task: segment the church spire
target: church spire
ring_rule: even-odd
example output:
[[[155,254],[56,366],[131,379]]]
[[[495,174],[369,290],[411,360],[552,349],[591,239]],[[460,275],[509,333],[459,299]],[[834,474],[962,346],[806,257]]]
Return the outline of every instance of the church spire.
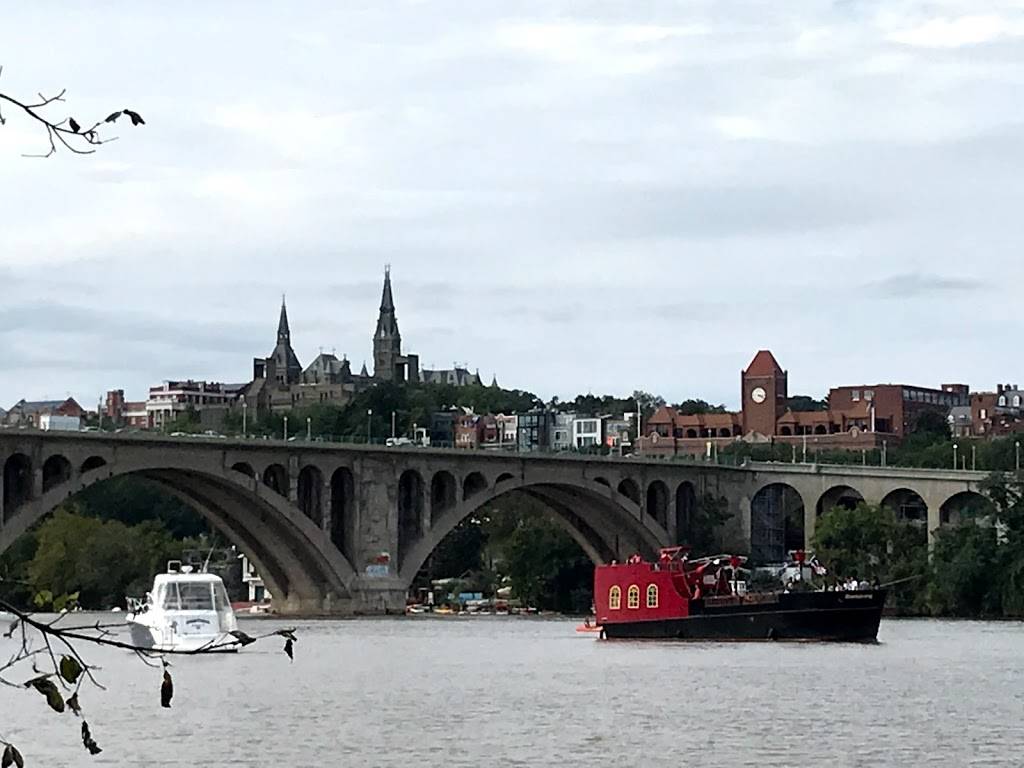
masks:
[[[387,312],[393,313],[395,309],[392,292],[390,276],[390,265],[385,265],[385,275],[384,284],[380,309],[382,313]]]
[[[277,334],[278,343],[290,343],[290,332],[286,307],[285,295],[282,293],[282,301],[279,320],[279,324]]]

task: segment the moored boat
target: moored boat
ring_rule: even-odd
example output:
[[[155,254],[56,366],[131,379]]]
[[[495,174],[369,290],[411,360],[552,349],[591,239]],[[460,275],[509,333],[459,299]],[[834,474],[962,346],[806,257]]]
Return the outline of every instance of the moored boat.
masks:
[[[168,563],[168,572],[155,576],[152,590],[142,599],[129,598],[129,612],[126,618],[133,644],[141,648],[156,650],[195,651],[208,649],[228,651],[238,650],[237,644],[230,644],[232,640],[230,633],[237,630],[237,621],[222,580],[214,574],[192,572],[188,566],[183,566],[176,560]]]
[[[651,564],[635,556],[624,562],[595,567],[595,603],[603,637],[696,640],[766,640],[875,641],[887,591],[862,585],[855,589],[830,590],[813,588],[804,576],[804,552],[795,553],[797,581],[789,587],[762,592],[748,592],[742,578],[746,558],[728,555],[690,560],[685,546],[662,549],[658,561]]]

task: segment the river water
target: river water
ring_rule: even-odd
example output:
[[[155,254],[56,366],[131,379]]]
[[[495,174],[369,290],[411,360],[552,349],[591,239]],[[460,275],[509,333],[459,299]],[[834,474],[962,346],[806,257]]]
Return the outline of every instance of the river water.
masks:
[[[159,707],[160,674],[126,652],[86,648],[107,691],[84,689],[81,696],[92,733],[105,752],[92,759],[82,747],[74,716],[53,714],[36,692],[0,688],[0,735],[19,744],[29,766],[367,766],[629,766],[1018,766],[1024,763],[1024,624],[883,620],[878,645],[666,643],[601,642],[574,632],[575,621],[487,617],[299,622],[295,661],[290,663],[276,637],[232,656],[174,659],[175,697],[170,711]],[[254,634],[284,625],[275,621],[242,619],[242,629]]]

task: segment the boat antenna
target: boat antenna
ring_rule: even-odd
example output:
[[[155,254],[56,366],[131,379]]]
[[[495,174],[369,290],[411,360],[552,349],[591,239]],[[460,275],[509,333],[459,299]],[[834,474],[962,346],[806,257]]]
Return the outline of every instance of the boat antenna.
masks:
[[[204,562],[201,573],[208,573],[208,565],[213,553],[216,546],[217,539],[217,535],[215,532],[211,541],[211,546],[209,551]]]

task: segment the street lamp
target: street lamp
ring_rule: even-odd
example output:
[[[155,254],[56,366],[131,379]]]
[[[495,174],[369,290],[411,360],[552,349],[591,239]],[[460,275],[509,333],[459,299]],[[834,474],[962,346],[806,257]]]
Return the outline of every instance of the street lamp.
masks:
[[[283,420],[283,438],[287,443],[288,437],[288,417],[284,415]]]
[[[243,438],[247,438],[247,404],[244,394],[241,397],[241,403],[243,420],[242,424]]]
[[[976,471],[976,446],[972,444],[971,449],[972,467],[972,471]]]
[[[1017,472],[1020,472],[1020,448],[1021,446],[1020,441],[1015,441],[1015,467]]]
[[[307,416],[306,421],[307,433],[306,440],[311,442],[311,417]]]
[[[954,443],[952,447],[953,449],[953,468],[955,471],[958,467],[957,460],[957,456],[958,444]]]
[[[373,409],[367,409],[368,422],[367,423],[367,442],[368,446],[371,442],[372,426],[372,419]]]
[[[394,438],[396,437],[396,412],[392,410],[391,419],[391,437]]]

